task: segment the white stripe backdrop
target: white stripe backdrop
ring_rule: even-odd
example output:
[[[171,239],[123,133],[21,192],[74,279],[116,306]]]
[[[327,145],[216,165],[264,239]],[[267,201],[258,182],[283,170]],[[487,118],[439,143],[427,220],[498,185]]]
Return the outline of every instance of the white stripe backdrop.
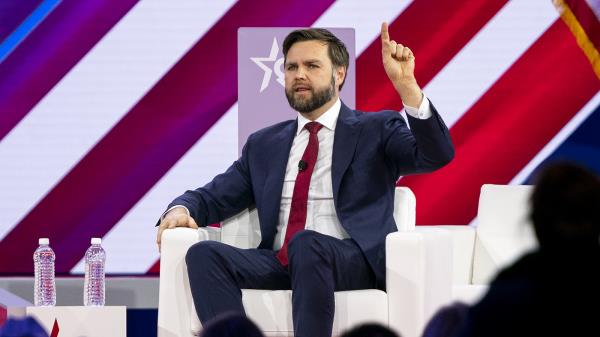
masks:
[[[545,160],[571,135],[594,111],[600,104],[600,91],[589,101],[584,106],[544,147],[509,183],[509,185],[518,185],[523,184],[526,180],[541,163]],[[477,216],[468,225],[476,228],[477,224]]]
[[[102,244],[107,253],[106,273],[145,273],[159,258],[158,249],[155,243],[156,239],[156,231],[153,227],[159,217],[166,208],[168,203],[186,190],[202,186],[207,183],[216,175],[226,170],[238,156],[237,121],[237,103],[205,133],[205,134],[144,196],[105,236]],[[71,271],[71,273],[84,273],[84,267],[83,258]]]
[[[513,178],[509,184],[514,185],[523,184],[525,181],[542,162],[546,159],[571,135],[594,111],[600,104],[600,92],[598,92],[591,100],[587,102],[581,110],[572,118],[532,160]]]
[[[444,113],[444,119],[452,126],[548,28],[559,17],[550,2],[519,0],[514,0],[507,3],[474,37],[432,80],[424,89],[427,94]],[[147,271],[159,257],[155,242],[155,231],[150,228],[167,203],[186,189],[203,185],[214,175],[221,172],[237,158],[237,151],[233,151],[230,158],[223,156],[211,156],[211,146],[204,146],[224,139],[233,140],[232,144],[236,144],[237,116],[237,104],[166,174],[164,178],[139,201],[136,205],[104,238],[104,245],[110,253],[111,263],[107,264],[107,273],[138,273]],[[356,48],[358,57],[379,35],[381,21],[391,22],[403,12],[411,1],[371,1],[346,0],[336,2],[315,22],[314,26],[325,27],[354,27],[356,31]],[[79,273],[83,271],[81,261],[71,272]],[[132,241],[132,233],[137,237]]]
[[[234,3],[230,0],[213,2],[189,0],[168,1],[150,0],[138,3],[126,15],[28,114],[0,143],[0,198],[7,207],[0,214],[0,241],[38,203],[135,104]]]
[[[507,3],[455,56],[432,80],[424,89],[429,97],[435,102],[437,108],[443,112],[443,117],[448,127],[452,126],[510,67],[558,18],[558,14],[550,1],[512,0]]]
[[[106,267],[108,273],[144,273],[160,258],[155,244],[156,232],[151,227],[169,202],[175,197],[187,189],[202,186],[217,174],[224,171],[237,157],[237,103],[222,117],[220,121],[193,146],[178,162],[112,229],[103,239],[103,245],[109,254],[110,261]],[[312,26],[327,27],[355,27],[357,40],[356,49],[361,52],[375,39],[379,37],[381,21],[393,21],[406,7],[411,1],[385,1],[379,0],[366,3],[362,1],[352,0],[336,1]],[[81,261],[70,271],[74,273],[83,273],[83,261]],[[214,153],[215,149],[219,149],[219,153]]]
[[[146,0],[138,3],[30,112],[0,143],[0,198],[7,207],[0,212],[0,240],[75,166],[185,54],[232,6],[236,1],[160,0]],[[497,13],[423,89],[442,112],[448,126],[452,126],[559,17],[551,1],[511,0]],[[168,203],[185,190],[204,185],[215,175],[225,170],[238,156],[237,149],[238,107],[236,103],[136,204],[102,239],[108,255],[107,272],[115,274],[145,273],[159,258],[153,225]],[[333,3],[312,26],[325,27],[354,27],[356,34],[356,57],[379,37],[381,21],[392,22],[411,4],[412,0],[341,0]],[[600,102],[598,93],[510,183],[520,183],[586,119]],[[70,272],[82,273],[84,264],[80,261]]]
[[[412,1],[408,0],[391,1],[387,0],[373,0],[369,1],[359,0],[344,0],[333,3],[314,24],[314,27],[344,28],[351,27],[355,28],[355,42],[356,56],[360,55],[374,40],[380,38],[380,28],[382,22],[391,22],[401,14]]]

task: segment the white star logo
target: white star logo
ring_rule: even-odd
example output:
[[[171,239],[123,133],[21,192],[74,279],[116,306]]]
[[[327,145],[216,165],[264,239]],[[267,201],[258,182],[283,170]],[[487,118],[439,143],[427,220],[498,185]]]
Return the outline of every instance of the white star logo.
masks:
[[[272,73],[275,72],[277,78],[276,80],[283,86],[285,86],[284,75],[281,69],[282,64],[283,66],[284,58],[277,59],[279,48],[276,38],[274,38],[273,41],[269,56],[267,57],[251,57],[250,59],[264,71],[264,73],[261,85],[260,92],[262,93],[269,85]],[[264,64],[265,61],[274,62],[272,69]]]

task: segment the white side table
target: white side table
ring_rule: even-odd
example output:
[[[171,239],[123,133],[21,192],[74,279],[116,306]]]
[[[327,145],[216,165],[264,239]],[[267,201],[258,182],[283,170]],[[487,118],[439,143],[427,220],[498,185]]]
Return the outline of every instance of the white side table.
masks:
[[[58,337],[84,336],[89,337],[126,337],[126,306],[120,306],[88,307],[82,306],[58,306],[54,307],[26,307],[26,314],[35,317],[50,335],[56,318],[59,328],[59,332]]]

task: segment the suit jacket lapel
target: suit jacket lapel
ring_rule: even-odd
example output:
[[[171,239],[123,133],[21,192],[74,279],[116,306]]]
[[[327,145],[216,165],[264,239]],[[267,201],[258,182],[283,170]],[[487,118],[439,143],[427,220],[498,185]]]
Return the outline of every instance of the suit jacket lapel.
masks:
[[[352,110],[342,103],[342,104],[335,130],[332,159],[332,183],[334,200],[337,205],[337,198],[342,178],[348,167],[353,157],[361,128],[359,121]]]
[[[269,162],[272,166],[266,179],[264,187],[264,205],[268,213],[266,218],[270,222],[264,224],[266,230],[274,235],[278,223],[282,189],[289,155],[295,134],[297,130],[297,120],[290,123],[281,131],[273,137],[273,143],[264,151],[268,151]]]

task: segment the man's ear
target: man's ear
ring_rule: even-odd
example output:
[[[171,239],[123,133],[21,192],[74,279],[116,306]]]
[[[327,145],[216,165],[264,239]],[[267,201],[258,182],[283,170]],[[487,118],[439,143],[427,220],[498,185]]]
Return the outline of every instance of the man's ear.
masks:
[[[346,68],[342,66],[338,66],[340,67],[334,67],[335,77],[336,85],[338,89],[344,82],[346,75]]]

